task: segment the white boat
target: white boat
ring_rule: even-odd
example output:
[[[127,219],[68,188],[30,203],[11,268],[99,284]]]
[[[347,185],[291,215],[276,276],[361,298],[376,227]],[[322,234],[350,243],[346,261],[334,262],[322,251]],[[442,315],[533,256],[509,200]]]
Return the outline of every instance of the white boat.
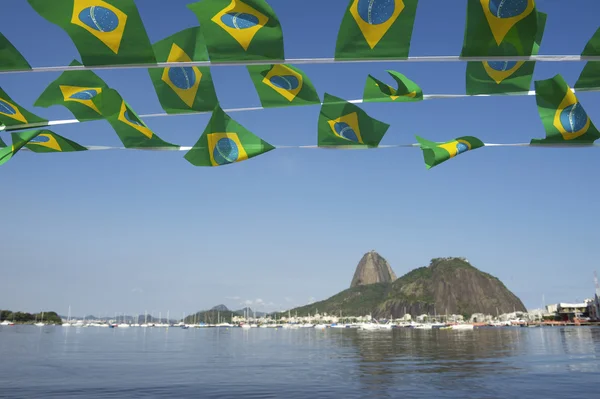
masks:
[[[376,323],[371,323],[363,323],[359,325],[359,329],[362,330],[378,330],[380,329],[380,325]]]
[[[130,326],[130,325],[125,323],[121,323],[116,326],[119,328],[129,328]]]
[[[301,328],[313,328],[314,326],[314,324],[306,323],[298,326]]]
[[[43,323],[43,318],[44,312],[41,313],[41,318],[40,322],[37,322],[33,325],[41,327],[45,326],[45,323]]]
[[[343,324],[339,324],[335,323],[337,324],[333,324],[330,326],[331,328],[342,329],[349,328],[349,325]]]
[[[431,324],[425,323],[427,324],[415,324],[413,328],[416,329],[431,330],[433,328]]]
[[[0,323],[0,326],[10,326],[14,325],[14,323],[8,320],[5,320]]]
[[[316,329],[322,330],[327,328],[327,325],[325,324],[318,324],[313,327]]]
[[[63,323],[62,324],[63,327],[70,327],[72,326],[71,321],[71,306],[69,305],[68,311],[68,315],[67,322]]]
[[[249,324],[242,324],[241,327],[243,329],[250,329],[251,327],[251,325]]]
[[[472,324],[455,324],[457,325],[452,325],[452,330],[472,330],[474,329],[474,325]]]

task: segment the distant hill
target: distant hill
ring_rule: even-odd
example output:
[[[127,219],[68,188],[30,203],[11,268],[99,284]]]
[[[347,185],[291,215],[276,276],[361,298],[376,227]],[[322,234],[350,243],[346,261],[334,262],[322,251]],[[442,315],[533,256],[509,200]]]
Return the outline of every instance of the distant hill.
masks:
[[[377,283],[390,283],[396,280],[397,278],[390,265],[381,255],[374,251],[370,251],[364,255],[358,264],[353,277],[350,288],[356,287],[361,285],[365,285]]]
[[[226,305],[221,304],[213,307],[209,310],[199,311],[186,317],[185,319],[185,323],[194,323],[194,322],[210,324],[214,324],[226,322],[231,324],[233,316],[244,316],[244,310],[247,309],[251,317],[254,313],[251,308],[245,308],[235,311],[229,310]],[[261,312],[255,312],[256,317],[262,317],[267,313]]]
[[[522,302],[498,279],[477,269],[463,258],[439,258],[432,260],[429,266],[418,268],[397,279],[393,283],[387,282],[355,286],[339,293],[326,300],[290,310],[293,315],[305,316],[314,312],[351,316],[371,315],[376,318],[401,317],[406,313],[416,316],[422,314],[461,314],[467,316],[476,313],[492,314],[526,310]]]

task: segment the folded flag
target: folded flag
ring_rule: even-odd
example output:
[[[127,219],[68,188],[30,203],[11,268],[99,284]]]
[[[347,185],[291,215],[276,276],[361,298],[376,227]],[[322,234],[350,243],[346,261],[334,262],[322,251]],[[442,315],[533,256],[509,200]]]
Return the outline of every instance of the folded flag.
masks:
[[[317,92],[313,84],[303,71],[290,65],[282,64],[277,64],[273,65],[255,65],[247,66],[251,79],[256,89],[263,108],[301,105],[320,104],[321,102]]]
[[[532,54],[535,41],[538,31],[538,19],[534,0],[468,0],[465,33],[461,57],[480,56],[528,56]]]
[[[93,102],[113,128],[121,141],[126,148],[145,148],[168,147],[178,148],[179,146],[166,142],[153,133],[139,117],[123,99],[116,90],[107,88],[99,95],[94,98]]]
[[[359,107],[340,98],[325,93],[324,102],[321,108],[318,123],[318,147],[377,147],[390,126],[389,125],[371,117]]]
[[[545,129],[546,139],[533,139],[530,144],[590,144],[600,138],[600,134],[573,92],[560,74],[552,78],[535,82],[536,100],[539,114]]]
[[[587,89],[595,89],[600,88],[600,61],[588,61],[584,67],[577,81],[574,86],[576,90]],[[588,42],[585,47],[581,55],[584,56],[600,56],[600,27]]]
[[[415,136],[423,152],[424,160],[428,169],[440,164],[458,155],[467,151],[476,149],[484,146],[483,142],[476,138],[471,136],[463,136],[447,142],[434,142],[421,138],[423,137]]]
[[[395,88],[377,79],[370,75],[368,75],[363,95],[363,102],[408,102],[421,101],[423,97],[422,89],[414,82],[401,73],[391,70],[387,70],[388,74],[395,80],[397,88]]]
[[[0,148],[0,165],[1,165],[7,162],[22,148],[31,140],[41,133],[46,132],[46,130],[30,130],[12,134],[12,139],[13,141],[12,146],[8,147]]]
[[[335,59],[386,58],[404,58],[408,57],[418,0],[351,0],[342,20],[337,39],[335,53]]]
[[[217,105],[210,120],[202,135],[190,151],[186,153],[185,158],[187,161],[196,166],[219,166],[242,161],[261,155],[274,149],[273,146],[255,135],[231,118]]]
[[[19,125],[29,125],[27,127],[32,124],[37,124],[40,126],[46,126],[48,121],[26,110],[13,101],[11,97],[0,87],[0,124],[3,124],[11,130],[15,130],[19,129]]]
[[[134,0],[27,0],[35,11],[48,21],[61,27],[70,37],[80,54],[84,65],[88,66],[97,65],[120,64],[156,64],[154,53]]]
[[[483,94],[498,94],[522,92],[530,90],[535,65],[535,61],[485,61],[483,62],[468,62],[466,70],[466,93],[470,95]],[[544,32],[547,16],[545,13],[537,12],[537,32],[532,50],[530,55],[537,55],[540,47]],[[504,50],[512,45],[503,43],[499,48],[493,44],[490,47],[489,55],[494,55],[498,56],[515,54],[506,54]]]
[[[185,67],[155,68],[148,68],[149,73],[162,108],[169,114],[192,112],[211,111],[218,103],[217,97],[209,67],[183,66]],[[158,42],[153,45],[157,62],[179,62],[208,61],[208,57],[205,42],[200,27],[195,27],[181,31]]]
[[[265,0],[204,0],[186,5],[196,16],[200,23],[200,27],[206,42],[210,61],[265,60],[271,59],[276,60],[285,60],[284,52],[283,32],[279,21],[275,13]]]
[[[0,70],[30,69],[31,69],[31,66],[23,56],[5,36],[0,32]]]
[[[88,149],[82,146],[77,143],[55,133],[49,130],[39,130],[39,134],[27,141],[24,146],[28,149],[36,153],[65,152],[72,152],[85,151]],[[13,145],[17,142],[20,146],[20,141],[24,140],[21,134],[17,133],[12,133]]]
[[[103,119],[102,114],[92,100],[103,92],[108,86],[100,77],[90,70],[76,70],[63,72],[56,80],[50,83],[34,104],[35,106],[47,108],[54,105],[62,105],[68,109],[75,117],[78,121],[85,121]],[[69,66],[76,66],[81,65],[78,61],[74,60]]]

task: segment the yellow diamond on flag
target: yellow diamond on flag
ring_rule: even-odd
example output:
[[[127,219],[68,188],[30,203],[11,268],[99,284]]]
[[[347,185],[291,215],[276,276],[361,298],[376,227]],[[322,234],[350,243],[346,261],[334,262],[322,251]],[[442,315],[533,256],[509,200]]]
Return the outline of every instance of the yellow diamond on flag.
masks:
[[[117,55],[118,53],[125,30],[127,19],[127,15],[116,7],[102,0],[73,0],[73,13],[71,19],[71,23],[84,29],[99,40]]]
[[[252,7],[239,0],[232,0],[230,4],[214,16],[211,20],[232,36],[245,50],[247,50],[257,32],[267,24],[269,18]]]
[[[202,78],[202,74],[198,67],[191,66],[189,67],[177,67],[165,68],[163,72],[162,79],[175,93],[183,102],[191,108],[195,100],[200,84]],[[192,60],[186,52],[174,42],[170,51],[167,62],[192,62]]]

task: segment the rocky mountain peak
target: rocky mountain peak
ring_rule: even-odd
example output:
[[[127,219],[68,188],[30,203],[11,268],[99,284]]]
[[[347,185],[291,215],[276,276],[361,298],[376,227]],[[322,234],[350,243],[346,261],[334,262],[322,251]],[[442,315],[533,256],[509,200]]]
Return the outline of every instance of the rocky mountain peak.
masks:
[[[358,264],[353,277],[350,288],[358,286],[386,282],[394,282],[397,278],[389,263],[380,254],[373,250],[371,250],[364,255]]]

